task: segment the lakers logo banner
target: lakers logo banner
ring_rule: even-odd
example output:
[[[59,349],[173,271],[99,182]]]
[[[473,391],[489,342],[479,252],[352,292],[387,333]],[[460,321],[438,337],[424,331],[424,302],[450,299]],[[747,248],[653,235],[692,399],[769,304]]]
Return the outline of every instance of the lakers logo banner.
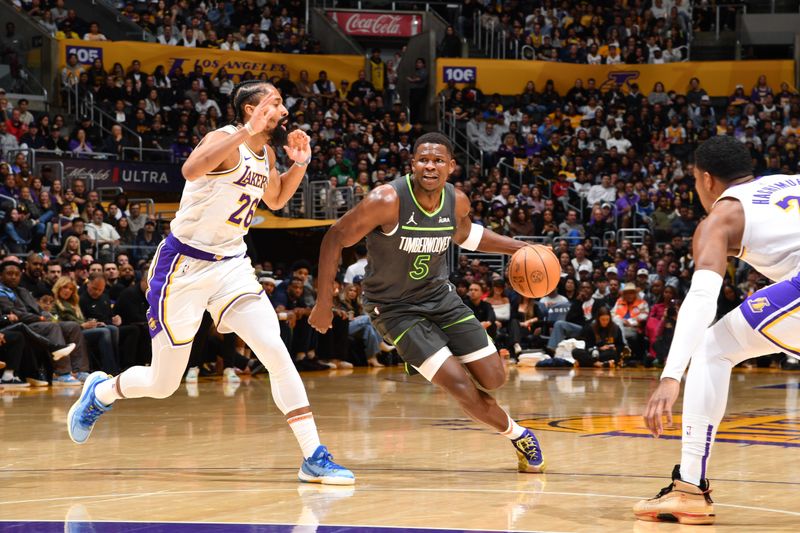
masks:
[[[437,90],[443,89],[449,80],[458,84],[472,82],[485,94],[499,93],[505,95],[521,94],[528,81],[533,81],[538,91],[543,89],[547,80],[553,80],[556,89],[562,96],[574,86],[576,78],[581,78],[586,86],[587,79],[594,78],[597,86],[604,92],[618,85],[627,90],[632,83],[637,83],[642,93],[648,94],[657,82],[663,83],[667,92],[672,90],[685,95],[691,78],[698,77],[703,88],[712,96],[728,96],[733,93],[737,84],[743,84],[748,95],[760,75],[765,75],[774,92],[780,92],[780,83],[785,82],[794,87],[794,62],[790,60],[683,62],[661,65],[590,65],[518,60],[489,60],[454,58],[441,58],[436,61]]]
[[[65,66],[68,55],[75,54],[79,63],[89,67],[95,59],[101,59],[107,71],[118,61],[126,70],[134,59],[139,59],[143,72],[152,73],[158,65],[163,65],[169,74],[180,68],[187,75],[199,65],[207,75],[214,76],[223,66],[236,82],[244,72],[250,72],[257,77],[264,72],[269,77],[282,75],[284,71],[289,71],[291,78],[297,81],[300,70],[308,70],[311,81],[316,80],[319,70],[326,70],[329,77],[337,86],[342,79],[356,81],[358,72],[365,67],[364,58],[354,55],[310,55],[255,52],[233,52],[216,49],[190,48],[138,42],[90,42],[79,40],[60,40],[59,45],[59,67]]]

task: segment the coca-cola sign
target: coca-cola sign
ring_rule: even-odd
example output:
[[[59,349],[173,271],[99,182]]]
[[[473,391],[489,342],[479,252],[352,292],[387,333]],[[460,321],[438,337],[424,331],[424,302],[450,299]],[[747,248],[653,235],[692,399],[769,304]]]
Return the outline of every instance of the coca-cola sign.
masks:
[[[328,14],[346,34],[354,36],[379,37],[410,37],[421,33],[422,27],[422,17],[418,15],[404,14],[395,14],[388,12],[361,12],[339,11],[329,11]]]

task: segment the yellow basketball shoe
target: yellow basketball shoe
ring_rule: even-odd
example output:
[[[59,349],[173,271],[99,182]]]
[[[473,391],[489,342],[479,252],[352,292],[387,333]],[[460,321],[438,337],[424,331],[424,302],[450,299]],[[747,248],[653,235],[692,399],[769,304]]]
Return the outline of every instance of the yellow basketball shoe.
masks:
[[[672,483],[667,487],[663,488],[655,498],[642,500],[634,505],[633,510],[637,519],[647,521],[655,521],[676,522],[689,525],[704,525],[713,524],[715,520],[713,502],[709,495],[710,494],[709,483],[707,479],[703,479],[699,487],[695,485],[680,480],[680,465],[675,465],[672,475]]]

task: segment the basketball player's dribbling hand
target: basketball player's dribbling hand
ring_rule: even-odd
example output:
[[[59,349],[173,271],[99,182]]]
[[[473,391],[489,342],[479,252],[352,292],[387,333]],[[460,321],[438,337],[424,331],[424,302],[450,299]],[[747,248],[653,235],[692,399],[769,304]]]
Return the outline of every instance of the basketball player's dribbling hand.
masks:
[[[299,129],[296,129],[288,134],[287,145],[283,147],[286,154],[291,160],[300,163],[305,163],[311,155],[312,151],[310,145],[310,138],[306,133]]]
[[[330,329],[333,317],[333,313],[330,306],[326,306],[322,307],[316,304],[309,315],[308,322],[310,326],[321,334],[323,334],[329,329]]]
[[[672,408],[677,398],[680,391],[680,383],[674,379],[670,378],[664,378],[651,396],[646,407],[643,417],[647,427],[656,439],[663,434],[664,428],[661,416],[666,415],[667,427],[671,427],[673,423]]]

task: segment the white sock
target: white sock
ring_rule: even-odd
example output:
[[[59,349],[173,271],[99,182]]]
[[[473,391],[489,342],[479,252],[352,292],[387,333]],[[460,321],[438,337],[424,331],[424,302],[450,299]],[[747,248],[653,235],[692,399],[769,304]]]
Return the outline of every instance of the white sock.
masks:
[[[708,417],[689,414],[685,414],[682,420],[683,429],[680,474],[683,481],[699,486],[701,482],[706,476],[706,467],[715,431]]]
[[[511,417],[507,415],[509,424],[507,429],[500,434],[512,440],[519,438],[524,432],[525,428],[516,423]]]
[[[2,380],[5,381],[9,381],[13,379],[14,377],[14,370],[7,369],[3,372],[2,376]]]
[[[287,420],[301,448],[304,458],[310,458],[320,445],[320,441],[314,419],[312,413],[306,413],[287,419]]]
[[[698,486],[703,478],[707,478],[707,466],[715,435],[725,411],[732,368],[737,364],[752,357],[773,352],[776,348],[760,334],[752,329],[745,319],[741,310],[737,308],[725,316],[706,331],[703,340],[692,356],[684,389],[682,427],[681,480]]]
[[[100,383],[95,388],[95,398],[103,404],[107,406],[111,405],[115,401],[122,398],[117,389],[117,387],[119,376],[115,376]]]

